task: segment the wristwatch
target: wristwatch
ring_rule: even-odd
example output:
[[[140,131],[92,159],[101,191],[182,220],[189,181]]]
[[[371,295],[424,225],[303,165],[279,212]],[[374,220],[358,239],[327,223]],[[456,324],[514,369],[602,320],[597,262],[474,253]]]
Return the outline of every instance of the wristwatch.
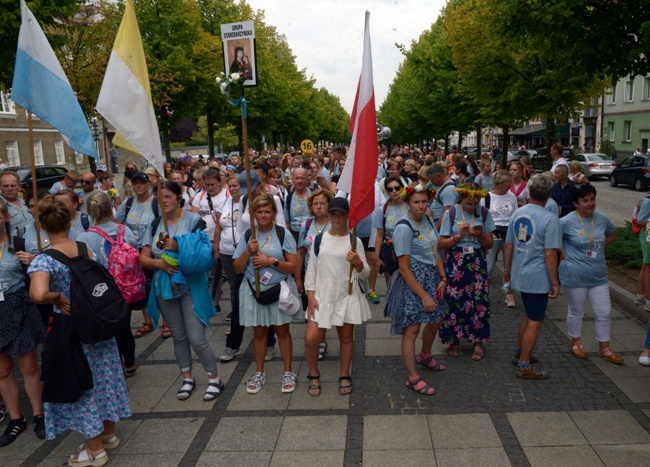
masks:
[[[279,265],[279,260],[277,259],[275,259],[273,263],[273,267],[277,268]]]

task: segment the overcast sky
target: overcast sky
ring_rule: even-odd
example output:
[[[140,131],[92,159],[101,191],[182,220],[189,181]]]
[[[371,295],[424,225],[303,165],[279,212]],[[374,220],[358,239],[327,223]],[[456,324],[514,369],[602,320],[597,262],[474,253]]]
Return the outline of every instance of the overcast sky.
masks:
[[[365,11],[370,10],[370,30],[372,46],[375,98],[378,110],[386,96],[403,56],[396,47],[395,43],[404,44],[408,48],[413,40],[418,38],[423,31],[430,28],[444,5],[445,0],[323,0],[319,2],[311,0],[246,0],[253,8],[265,10],[266,24],[274,25],[280,33],[286,36],[300,69],[305,68],[308,77],[314,76],[318,87],[324,87],[339,97],[344,108],[351,111],[361,68]]]

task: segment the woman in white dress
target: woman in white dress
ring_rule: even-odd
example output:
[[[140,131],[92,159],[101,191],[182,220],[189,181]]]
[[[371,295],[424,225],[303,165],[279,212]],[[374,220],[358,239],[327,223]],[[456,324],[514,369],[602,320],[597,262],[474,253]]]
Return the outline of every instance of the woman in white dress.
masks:
[[[321,394],[318,366],[319,343],[323,340],[326,330],[335,326],[339,335],[341,360],[339,394],[346,395],[352,392],[351,364],[354,347],[354,325],[363,323],[372,316],[364,292],[359,289],[359,280],[368,279],[370,269],[362,247],[352,251],[350,235],[347,225],[349,209],[348,201],[344,198],[334,198],[329,202],[328,213],[330,227],[328,231],[318,235],[314,242],[306,275],[304,287],[308,294],[308,306],[306,314],[308,321],[305,336],[305,351],[309,369],[309,395],[316,396]],[[353,268],[352,279],[352,294],[348,294],[350,264]],[[361,241],[357,239],[357,245],[362,246]]]

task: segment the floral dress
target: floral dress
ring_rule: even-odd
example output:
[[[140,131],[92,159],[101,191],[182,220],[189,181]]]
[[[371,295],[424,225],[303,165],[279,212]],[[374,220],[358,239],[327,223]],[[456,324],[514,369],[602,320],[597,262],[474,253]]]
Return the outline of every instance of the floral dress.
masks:
[[[87,439],[97,436],[104,431],[103,423],[105,420],[117,422],[122,418],[131,416],[131,412],[127,389],[115,338],[90,345],[81,343],[82,348],[92,372],[94,388],[85,392],[83,396],[75,403],[44,403],[44,410],[47,439],[54,439],[56,435],[67,430],[72,430],[82,433]],[[41,254],[35,257],[28,270],[29,274],[40,271],[50,273],[50,282],[49,287],[51,292],[62,292],[69,300],[70,296],[70,273],[66,266],[46,254]],[[60,313],[56,305],[53,312]]]

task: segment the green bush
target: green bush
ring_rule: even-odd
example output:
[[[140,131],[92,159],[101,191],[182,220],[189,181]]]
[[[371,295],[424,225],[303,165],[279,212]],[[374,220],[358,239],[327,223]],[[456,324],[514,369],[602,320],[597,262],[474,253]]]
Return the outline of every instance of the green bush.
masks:
[[[631,269],[641,269],[642,265],[642,252],[638,235],[635,235],[632,231],[630,222],[626,222],[625,227],[619,227],[616,239],[607,249],[606,253],[608,260],[612,261]]]
[[[616,154],[616,149],[613,144],[609,141],[606,140],[601,143],[600,148],[600,152],[601,152],[607,155],[611,158],[613,158]]]

